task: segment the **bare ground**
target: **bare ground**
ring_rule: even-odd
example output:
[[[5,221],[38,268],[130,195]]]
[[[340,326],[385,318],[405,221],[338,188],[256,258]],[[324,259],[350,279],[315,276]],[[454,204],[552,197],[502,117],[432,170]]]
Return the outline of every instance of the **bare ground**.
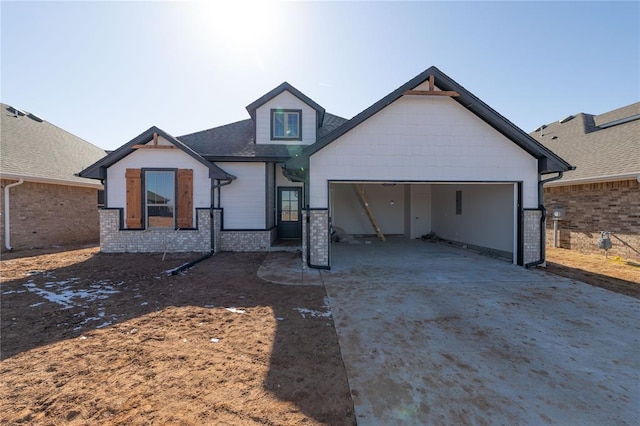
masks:
[[[335,332],[322,287],[282,286],[264,282],[255,275],[265,255],[254,253],[219,254],[200,263],[182,275],[169,276],[164,272],[197,257],[193,255],[170,255],[162,262],[161,255],[125,254],[111,255],[99,253],[96,247],[43,255],[25,252],[3,255],[1,289],[2,293],[0,387],[2,395],[1,424],[255,424],[355,425],[352,403]]]
[[[326,305],[323,287],[274,285],[261,280],[255,275],[266,254],[253,253],[219,254],[196,265],[184,274],[171,277],[165,272],[199,256],[191,254],[170,255],[163,261],[161,255],[101,254],[95,246],[54,253],[38,251],[3,254],[0,264],[1,321],[0,386],[2,401],[0,424],[256,424],[355,425],[352,403],[332,319]],[[640,266],[635,262],[550,248],[547,271],[640,298]]]
[[[640,263],[618,257],[593,254],[583,254],[572,250],[557,248],[549,248],[547,252],[547,272],[570,278],[640,299]]]

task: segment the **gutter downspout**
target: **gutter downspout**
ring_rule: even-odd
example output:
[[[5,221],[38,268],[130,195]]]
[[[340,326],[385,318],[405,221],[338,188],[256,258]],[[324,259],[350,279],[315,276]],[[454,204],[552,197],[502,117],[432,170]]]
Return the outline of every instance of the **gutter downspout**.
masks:
[[[214,203],[216,188],[218,193],[217,200],[217,208],[220,208],[220,187],[228,185],[232,183],[234,179],[230,178],[223,181],[217,179],[218,183],[216,184],[214,183],[214,179],[211,179],[211,196],[210,213],[211,223],[210,252],[209,257],[214,253],[215,241],[215,234],[213,231],[213,212],[215,208],[214,205],[216,204]]]
[[[19,181],[5,186],[4,202],[5,226],[5,248],[9,251],[13,251],[13,248],[10,243],[10,194],[9,190],[13,187],[18,186],[24,183],[24,179],[20,177]]]
[[[544,180],[540,180],[538,186],[539,208],[542,213],[541,217],[540,234],[540,241],[541,245],[540,254],[541,259],[537,261],[531,262],[524,265],[526,269],[543,264],[546,260],[546,229],[545,225],[546,217],[546,210],[544,206],[543,199],[543,185],[547,183],[561,179],[563,176],[563,172],[558,172],[558,175]]]

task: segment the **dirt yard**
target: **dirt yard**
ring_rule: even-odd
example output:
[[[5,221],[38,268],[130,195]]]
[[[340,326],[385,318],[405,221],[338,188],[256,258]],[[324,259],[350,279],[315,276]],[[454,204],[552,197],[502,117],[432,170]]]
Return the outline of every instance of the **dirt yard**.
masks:
[[[570,278],[640,299],[640,263],[611,256],[592,254],[583,254],[571,250],[556,248],[547,248],[547,272]]]
[[[162,262],[162,255],[101,254],[96,247],[46,254],[40,251],[5,254],[0,262],[1,336],[0,386],[2,398],[0,424],[180,424],[355,425],[353,409],[337,339],[322,287],[285,286],[266,283],[255,275],[266,254],[218,254],[182,274],[170,276],[165,272],[197,257],[193,255],[170,255]],[[640,298],[640,264],[602,256],[582,255],[567,250],[551,249],[548,253],[548,271]]]
[[[193,255],[170,255],[162,262],[162,255],[100,254],[95,247],[53,254],[21,253],[4,254],[1,263],[1,345],[0,382],[1,395],[0,424],[168,424],[355,425],[352,402],[334,328],[322,287],[285,286],[270,284],[256,277],[256,272],[265,254],[219,254],[202,262],[184,274],[170,276],[165,272],[197,257]]]

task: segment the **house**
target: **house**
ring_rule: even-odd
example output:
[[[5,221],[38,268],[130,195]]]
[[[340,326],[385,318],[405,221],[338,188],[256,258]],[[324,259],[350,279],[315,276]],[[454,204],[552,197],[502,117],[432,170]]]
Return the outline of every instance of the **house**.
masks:
[[[99,241],[99,227],[98,198],[103,188],[101,182],[76,176],[79,171],[97,161],[106,155],[105,151],[33,114],[5,104],[0,104],[0,185],[2,189],[1,217],[2,250],[38,248],[94,242]]]
[[[104,180],[106,189],[106,206],[101,212],[101,247],[104,252],[268,250],[276,240],[289,239],[299,242],[304,260],[309,267],[329,268],[331,264],[331,231],[336,226],[351,234],[397,235],[413,239],[433,231],[446,240],[506,256],[518,265],[534,265],[544,262],[542,188],[545,178],[571,169],[569,164],[504,118],[434,66],[429,68],[349,120],[333,115],[290,84],[284,83],[247,105],[248,119],[176,138],[154,126],[80,173],[83,177]],[[151,192],[165,198],[161,203]]]
[[[602,231],[613,232],[610,236],[611,245],[610,254],[640,260],[640,103],[639,102],[598,115],[579,113],[542,126],[531,134],[536,140],[577,166],[577,170],[566,172],[561,179],[547,184],[544,193],[547,209],[561,213],[562,217],[547,222],[547,239],[549,245],[591,253],[603,253],[598,244]]]

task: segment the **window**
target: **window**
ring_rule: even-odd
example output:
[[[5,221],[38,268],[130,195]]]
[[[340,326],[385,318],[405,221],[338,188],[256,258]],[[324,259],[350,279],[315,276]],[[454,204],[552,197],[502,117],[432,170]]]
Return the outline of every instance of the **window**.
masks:
[[[271,140],[301,140],[301,120],[302,110],[271,110]]]
[[[126,229],[165,228],[193,229],[194,224],[193,185],[193,169],[157,170],[126,169],[125,177],[126,181]]]
[[[176,196],[175,185],[175,171],[145,171],[145,209],[147,221],[147,228],[174,228],[175,220],[175,200]]]
[[[299,219],[299,204],[298,189],[286,190],[282,188],[280,199],[281,204],[280,206],[281,216],[280,218],[281,222],[297,222]]]

